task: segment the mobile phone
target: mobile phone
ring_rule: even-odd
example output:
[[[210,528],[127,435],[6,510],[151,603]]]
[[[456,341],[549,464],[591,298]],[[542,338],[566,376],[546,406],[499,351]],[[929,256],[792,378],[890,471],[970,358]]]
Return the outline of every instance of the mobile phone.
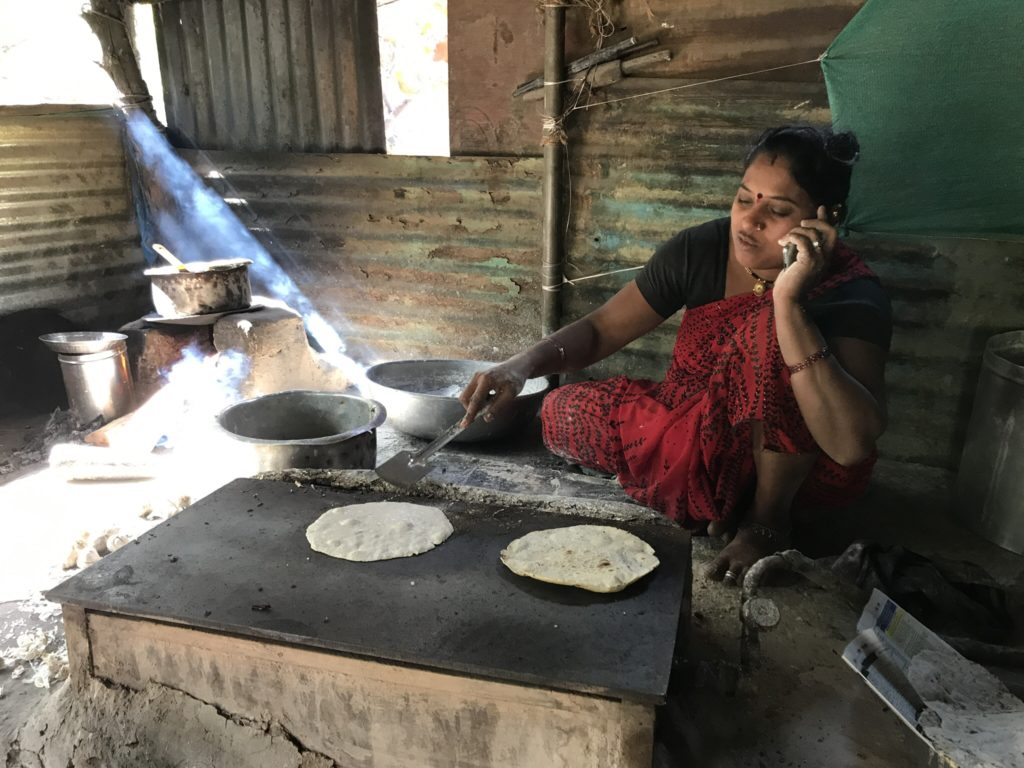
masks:
[[[797,253],[797,245],[790,243],[783,247],[783,256],[784,268],[788,268],[790,266],[796,261]]]

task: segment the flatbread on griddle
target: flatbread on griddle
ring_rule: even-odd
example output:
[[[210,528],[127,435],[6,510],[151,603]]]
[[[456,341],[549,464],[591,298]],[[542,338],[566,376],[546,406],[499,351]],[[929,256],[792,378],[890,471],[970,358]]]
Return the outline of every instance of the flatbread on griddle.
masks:
[[[654,570],[660,564],[652,547],[636,536],[620,529],[609,526],[591,525],[574,526],[531,532],[511,542],[501,553],[501,560],[514,573],[549,583],[572,586],[599,593],[618,592]]]
[[[332,508],[322,515],[307,528],[306,536],[313,550],[342,559],[364,562],[406,557],[421,554],[444,542],[453,532],[453,527],[442,511],[436,507],[400,502],[372,502]]]

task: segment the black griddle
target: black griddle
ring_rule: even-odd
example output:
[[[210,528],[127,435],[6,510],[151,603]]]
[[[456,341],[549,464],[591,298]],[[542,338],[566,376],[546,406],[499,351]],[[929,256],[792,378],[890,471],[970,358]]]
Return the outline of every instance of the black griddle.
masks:
[[[89,609],[303,646],[435,670],[648,703],[662,703],[667,687],[681,606],[690,576],[690,540],[685,530],[666,525],[616,522],[532,511],[528,506],[486,504],[463,500],[411,498],[399,494],[305,486],[278,480],[237,479],[51,590],[48,599]],[[604,595],[535,581],[512,574],[499,560],[500,550],[515,538],[534,530],[585,523],[613,525],[636,534],[652,545],[662,564],[651,574],[618,594]],[[305,536],[306,527],[331,506],[395,499],[441,507],[456,530],[444,544],[420,556],[369,563],[348,562],[311,551]]]

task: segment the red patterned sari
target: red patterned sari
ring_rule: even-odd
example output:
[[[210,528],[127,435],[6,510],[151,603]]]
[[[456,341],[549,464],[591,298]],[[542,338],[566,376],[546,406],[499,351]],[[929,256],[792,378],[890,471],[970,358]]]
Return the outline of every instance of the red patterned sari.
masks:
[[[789,453],[814,453],[819,451],[799,411],[777,340],[771,290],[760,297],[746,293],[684,311],[670,366],[664,381],[633,380],[620,376],[603,381],[567,385],[554,390],[544,401],[541,414],[545,444],[552,452],[584,466],[615,474],[630,497],[686,525],[730,517],[753,489],[755,478],[751,423],[762,422],[765,450]],[[863,494],[876,457],[846,469],[821,454],[795,501],[796,507],[841,506]],[[808,296],[812,299],[852,279],[875,275],[846,247],[837,243],[829,275]]]

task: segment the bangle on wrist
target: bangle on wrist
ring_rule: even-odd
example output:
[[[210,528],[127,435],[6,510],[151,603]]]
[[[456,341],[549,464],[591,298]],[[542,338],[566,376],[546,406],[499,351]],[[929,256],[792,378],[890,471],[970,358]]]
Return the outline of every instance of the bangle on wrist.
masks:
[[[802,361],[794,365],[787,366],[790,374],[794,374],[807,368],[819,361],[828,358],[832,353],[827,344],[819,350],[810,355]]]
[[[566,355],[565,348],[551,337],[543,337],[540,341],[550,343],[557,350],[561,364],[565,364],[566,360]]]

